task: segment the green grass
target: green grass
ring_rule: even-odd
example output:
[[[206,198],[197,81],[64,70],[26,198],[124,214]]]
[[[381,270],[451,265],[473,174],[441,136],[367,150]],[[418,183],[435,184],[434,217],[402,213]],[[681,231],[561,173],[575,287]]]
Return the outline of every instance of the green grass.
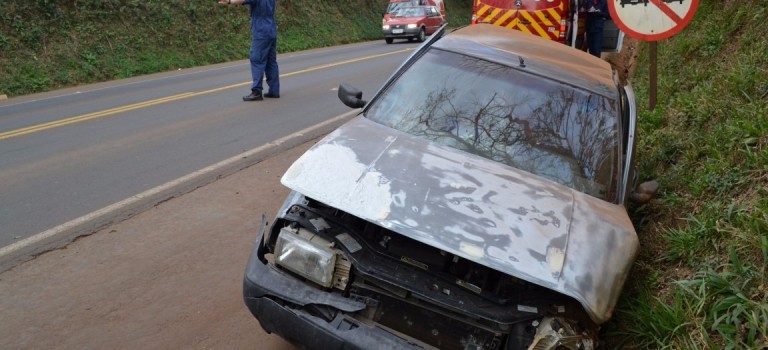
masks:
[[[678,349],[761,349],[767,347],[768,325],[768,293],[765,276],[766,265],[756,266],[749,262],[743,262],[734,248],[729,250],[730,260],[722,264],[704,268],[695,274],[692,278],[673,282],[669,291],[662,296],[655,295],[647,289],[628,298],[627,305],[621,309],[621,316],[631,321],[631,325],[624,328],[620,331],[614,332],[614,336],[623,340],[620,344],[624,346],[631,344],[633,348]],[[768,258],[768,241],[764,236],[761,243],[763,247],[763,262]]]
[[[0,4],[0,94],[15,96],[82,84],[247,58],[250,40],[250,28],[247,6],[221,6],[210,0],[86,0],[64,1],[42,0],[5,0]],[[380,11],[385,7],[386,1],[349,0],[337,2],[300,1],[279,1],[277,18],[279,27],[278,53],[380,38]]]
[[[663,186],[660,195],[652,203],[631,210],[641,241],[641,252],[614,319],[607,327],[611,344],[617,347],[644,349],[768,349],[768,224],[768,56],[768,39],[764,32],[768,3],[761,0],[701,0],[695,19],[679,34],[658,44],[658,103],[655,110],[648,110],[649,89],[647,49],[642,51],[632,83],[640,100],[639,167],[643,179],[659,179]]]
[[[0,95],[17,96],[71,86],[248,58],[250,38],[250,26],[247,6],[220,6],[213,0],[81,0],[65,1],[43,0],[2,0],[0,7]],[[293,0],[277,2],[276,19],[278,23],[278,52],[282,53],[356,42],[381,39],[381,17],[388,0],[359,0],[325,1]],[[471,0],[448,0],[448,18],[452,26],[467,24],[471,15]]]

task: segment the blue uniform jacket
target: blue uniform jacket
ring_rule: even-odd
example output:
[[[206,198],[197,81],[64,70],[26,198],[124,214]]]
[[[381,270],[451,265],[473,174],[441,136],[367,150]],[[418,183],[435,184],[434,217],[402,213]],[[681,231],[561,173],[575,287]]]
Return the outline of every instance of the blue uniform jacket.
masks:
[[[277,26],[274,18],[275,8],[275,0],[245,0],[244,4],[248,4],[250,8],[251,26],[251,30],[253,39],[275,39],[277,36]]]
[[[608,7],[607,0],[597,0],[595,3],[595,0],[582,0],[583,7],[588,10],[590,7],[594,7],[598,11],[594,12],[587,12],[586,31],[592,33],[597,32],[601,32],[604,26],[604,22],[606,19],[610,19],[610,15]]]

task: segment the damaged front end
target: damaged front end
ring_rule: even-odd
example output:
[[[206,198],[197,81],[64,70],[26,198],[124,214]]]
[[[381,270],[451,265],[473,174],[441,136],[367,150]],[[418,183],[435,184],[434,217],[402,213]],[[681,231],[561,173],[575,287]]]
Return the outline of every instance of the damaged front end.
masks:
[[[306,348],[478,349],[593,349],[596,345],[598,327],[589,317],[579,302],[568,296],[498,271],[415,240],[293,191],[269,229],[264,225],[248,266],[244,283],[245,302],[264,329]]]
[[[269,229],[263,227],[246,272],[244,287],[245,302],[265,330],[310,349],[595,349],[600,325],[610,320],[640,244],[625,205],[635,186],[633,159],[636,113],[631,88],[618,86],[610,65],[589,55],[572,55],[556,44],[490,26],[477,25],[437,34],[419,48],[367,103],[361,91],[342,84],[338,95],[347,106],[364,109],[359,115],[324,137],[296,160],[280,180],[292,192]]]

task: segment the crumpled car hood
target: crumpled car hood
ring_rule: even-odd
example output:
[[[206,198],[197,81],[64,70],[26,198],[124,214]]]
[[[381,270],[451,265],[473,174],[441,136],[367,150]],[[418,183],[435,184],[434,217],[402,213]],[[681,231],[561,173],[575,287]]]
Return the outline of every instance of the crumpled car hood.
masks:
[[[636,253],[638,240],[624,207],[600,200],[526,172],[461,151],[432,144],[427,141],[397,131],[361,117],[357,117],[330,134],[301,156],[284,174],[282,183],[293,190],[408,237],[494,269],[570,296],[579,301],[597,324],[603,323],[610,318]]]

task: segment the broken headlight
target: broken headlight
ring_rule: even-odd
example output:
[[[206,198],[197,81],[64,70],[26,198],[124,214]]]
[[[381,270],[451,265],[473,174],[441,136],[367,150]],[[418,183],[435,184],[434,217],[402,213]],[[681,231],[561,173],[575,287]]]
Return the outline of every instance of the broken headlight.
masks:
[[[336,254],[328,242],[315,235],[310,235],[302,234],[304,230],[299,230],[298,234],[293,232],[288,228],[283,228],[277,238],[274,255],[276,265],[280,266],[324,287],[330,287],[333,282],[333,274],[336,261]]]

